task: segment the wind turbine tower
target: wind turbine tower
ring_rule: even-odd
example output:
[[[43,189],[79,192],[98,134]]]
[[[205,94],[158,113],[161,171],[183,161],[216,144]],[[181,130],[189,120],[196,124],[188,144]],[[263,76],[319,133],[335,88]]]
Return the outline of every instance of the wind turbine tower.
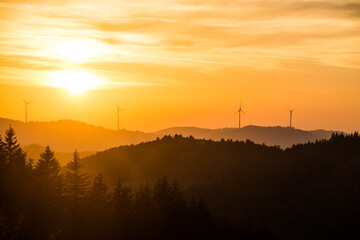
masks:
[[[291,109],[288,109],[290,113],[290,128],[292,128],[292,114],[295,109],[289,110]]]
[[[235,115],[237,112],[239,115],[239,130],[241,127],[241,113],[245,114],[245,113],[242,109],[241,103],[239,109],[236,113],[235,111]]]
[[[32,104],[34,102],[27,102],[24,98],[23,100],[25,104],[25,123],[27,123],[27,119],[28,109],[28,104]]]
[[[119,118],[120,116],[119,115],[121,110],[125,110],[124,109],[120,109],[116,103],[117,111],[117,129],[119,132]]]

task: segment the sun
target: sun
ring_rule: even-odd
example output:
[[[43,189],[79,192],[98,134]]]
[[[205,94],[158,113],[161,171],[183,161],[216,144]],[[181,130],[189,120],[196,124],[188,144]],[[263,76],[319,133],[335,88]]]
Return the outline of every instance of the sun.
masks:
[[[85,91],[85,90],[94,89],[100,86],[100,82],[98,78],[93,74],[88,72],[70,71],[55,71],[57,72],[52,72],[50,76],[50,86],[55,87],[63,88],[68,90],[70,93],[75,94],[79,94]]]

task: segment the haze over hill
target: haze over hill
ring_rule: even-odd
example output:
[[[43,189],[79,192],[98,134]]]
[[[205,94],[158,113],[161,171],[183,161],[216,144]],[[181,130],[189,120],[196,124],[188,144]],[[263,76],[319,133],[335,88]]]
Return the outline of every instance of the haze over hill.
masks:
[[[31,158],[35,160],[36,162],[39,158],[40,154],[44,152],[45,148],[46,147],[38,144],[31,144],[23,147],[22,148],[27,154],[27,158]],[[73,159],[73,152],[54,152],[54,154],[56,158],[59,162],[61,166],[64,166]],[[96,151],[87,151],[83,152],[78,152],[80,158],[85,157],[92,155],[96,153]]]
[[[115,146],[135,144],[152,140],[165,135],[171,135],[180,134],[184,136],[188,136],[192,135],[196,138],[203,139],[222,140],[220,139],[244,140],[249,139],[258,144],[274,145],[278,145],[283,148],[290,147],[295,144],[330,138],[333,131],[318,130],[308,131],[286,127],[272,127],[246,126],[240,129],[236,128],[213,129],[209,129],[193,127],[176,127],[148,133],[137,131],[131,131],[123,129],[118,131],[112,130],[78,121],[70,120],[63,120],[47,122],[25,122],[8,119],[0,118],[0,132],[4,132],[10,125],[15,129],[20,143],[24,146],[34,144],[38,144],[43,146],[50,145],[55,151],[68,153],[72,152],[76,149],[81,152],[88,151],[92,152],[105,150]]]
[[[47,122],[31,122],[25,123],[21,121],[0,118],[0,132],[4,133],[5,130],[11,125],[15,130],[17,134],[19,142],[24,146],[32,144],[49,145],[56,151],[61,152],[72,152],[76,149],[79,151],[98,151],[121,145],[134,144],[154,139],[157,136],[137,131],[129,131],[124,129],[117,131],[106,129],[102,127],[87,124],[83,122],[71,120],[63,120]]]
[[[324,237],[318,239],[332,239],[332,234],[336,235],[335,239],[354,239],[343,234],[354,231],[352,223],[357,222],[359,212],[357,206],[360,198],[358,193],[360,164],[360,139],[358,133],[349,136],[335,135],[329,140],[324,140],[313,143],[300,144],[284,150],[278,148],[255,144],[249,140],[245,142],[200,140],[178,136],[172,137],[168,136],[157,140],[132,146],[122,146],[110,149],[82,159],[85,170],[93,176],[100,172],[106,176],[110,184],[114,184],[119,179],[123,182],[132,185],[155,180],[159,177],[166,175],[171,179],[178,179],[186,189],[187,196],[204,197],[212,210],[220,216],[224,216],[244,226],[250,222],[255,225],[265,226],[277,235],[287,239],[312,239],[315,233]],[[332,216],[327,218],[322,216]]]
[[[22,145],[38,144],[43,145],[50,144],[55,151],[71,152],[75,149],[82,151],[101,151],[116,146],[134,144],[151,140],[166,135],[171,135],[180,134],[184,136],[188,136],[192,135],[196,138],[218,140],[224,139],[241,140],[250,139],[256,143],[270,145],[278,145],[282,147],[289,147],[294,144],[323,139],[328,139],[334,131],[317,130],[311,131],[306,131],[298,129],[285,127],[271,127],[247,126],[240,129],[236,128],[211,129],[192,127],[174,127],[150,133],[146,133],[138,131],[129,131],[124,129],[116,131],[78,121],[70,120],[63,120],[48,122],[33,122],[25,123],[21,121],[0,118],[0,131],[4,132],[10,125],[16,130],[19,140]]]
[[[319,130],[308,131],[287,127],[279,127],[281,126],[271,127],[255,126],[249,125],[251,126],[246,126],[240,129],[236,128],[210,129],[191,127],[175,127],[166,129],[152,133],[158,136],[181,134],[183,136],[192,136],[199,139],[210,139],[214,140],[229,139],[243,141],[247,139],[259,144],[265,144],[269,146],[277,145],[283,148],[290,147],[295,144],[304,143],[317,140],[330,138],[333,131]]]

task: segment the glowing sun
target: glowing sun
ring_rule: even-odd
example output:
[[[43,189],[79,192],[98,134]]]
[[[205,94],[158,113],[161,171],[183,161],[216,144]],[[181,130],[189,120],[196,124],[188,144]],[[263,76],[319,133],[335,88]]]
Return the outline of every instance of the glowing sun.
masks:
[[[87,72],[69,71],[59,71],[55,72],[52,72],[50,78],[50,86],[62,88],[66,89],[71,93],[75,94],[79,94],[86,90],[93,89],[97,88],[100,84],[100,82],[98,78],[93,74]]]

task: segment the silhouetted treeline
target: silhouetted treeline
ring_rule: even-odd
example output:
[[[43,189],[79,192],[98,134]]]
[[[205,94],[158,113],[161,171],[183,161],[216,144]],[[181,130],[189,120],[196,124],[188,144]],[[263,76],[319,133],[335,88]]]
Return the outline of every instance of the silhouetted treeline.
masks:
[[[350,135],[334,134],[330,140],[325,140],[299,145],[283,150],[278,147],[271,147],[255,144],[249,140],[245,142],[228,140],[216,141],[195,139],[191,137],[185,138],[178,135],[173,137],[167,136],[154,141],[131,146],[120,146],[83,159],[86,164],[86,168],[90,173],[96,170],[105,173],[108,177],[110,182],[114,182],[116,177],[120,177],[124,182],[145,179],[155,179],[159,176],[165,175],[172,179],[178,179],[183,184],[186,196],[204,197],[210,209],[219,217],[225,217],[243,227],[257,231],[270,231],[286,239],[352,239],[360,238],[360,217],[360,138],[357,132]]]
[[[38,160],[26,159],[26,155],[17,142],[14,129],[9,128],[0,140],[0,239],[145,239],[273,239],[272,235],[264,231],[259,232],[237,227],[224,221],[219,221],[214,218],[204,201],[186,200],[178,182],[169,182],[166,177],[159,178],[152,184],[145,182],[136,190],[119,182],[110,190],[104,175],[98,174],[91,182],[89,177],[83,170],[83,166],[76,151],[73,159],[67,166],[64,174],[60,174],[60,166],[51,149],[48,145]]]

